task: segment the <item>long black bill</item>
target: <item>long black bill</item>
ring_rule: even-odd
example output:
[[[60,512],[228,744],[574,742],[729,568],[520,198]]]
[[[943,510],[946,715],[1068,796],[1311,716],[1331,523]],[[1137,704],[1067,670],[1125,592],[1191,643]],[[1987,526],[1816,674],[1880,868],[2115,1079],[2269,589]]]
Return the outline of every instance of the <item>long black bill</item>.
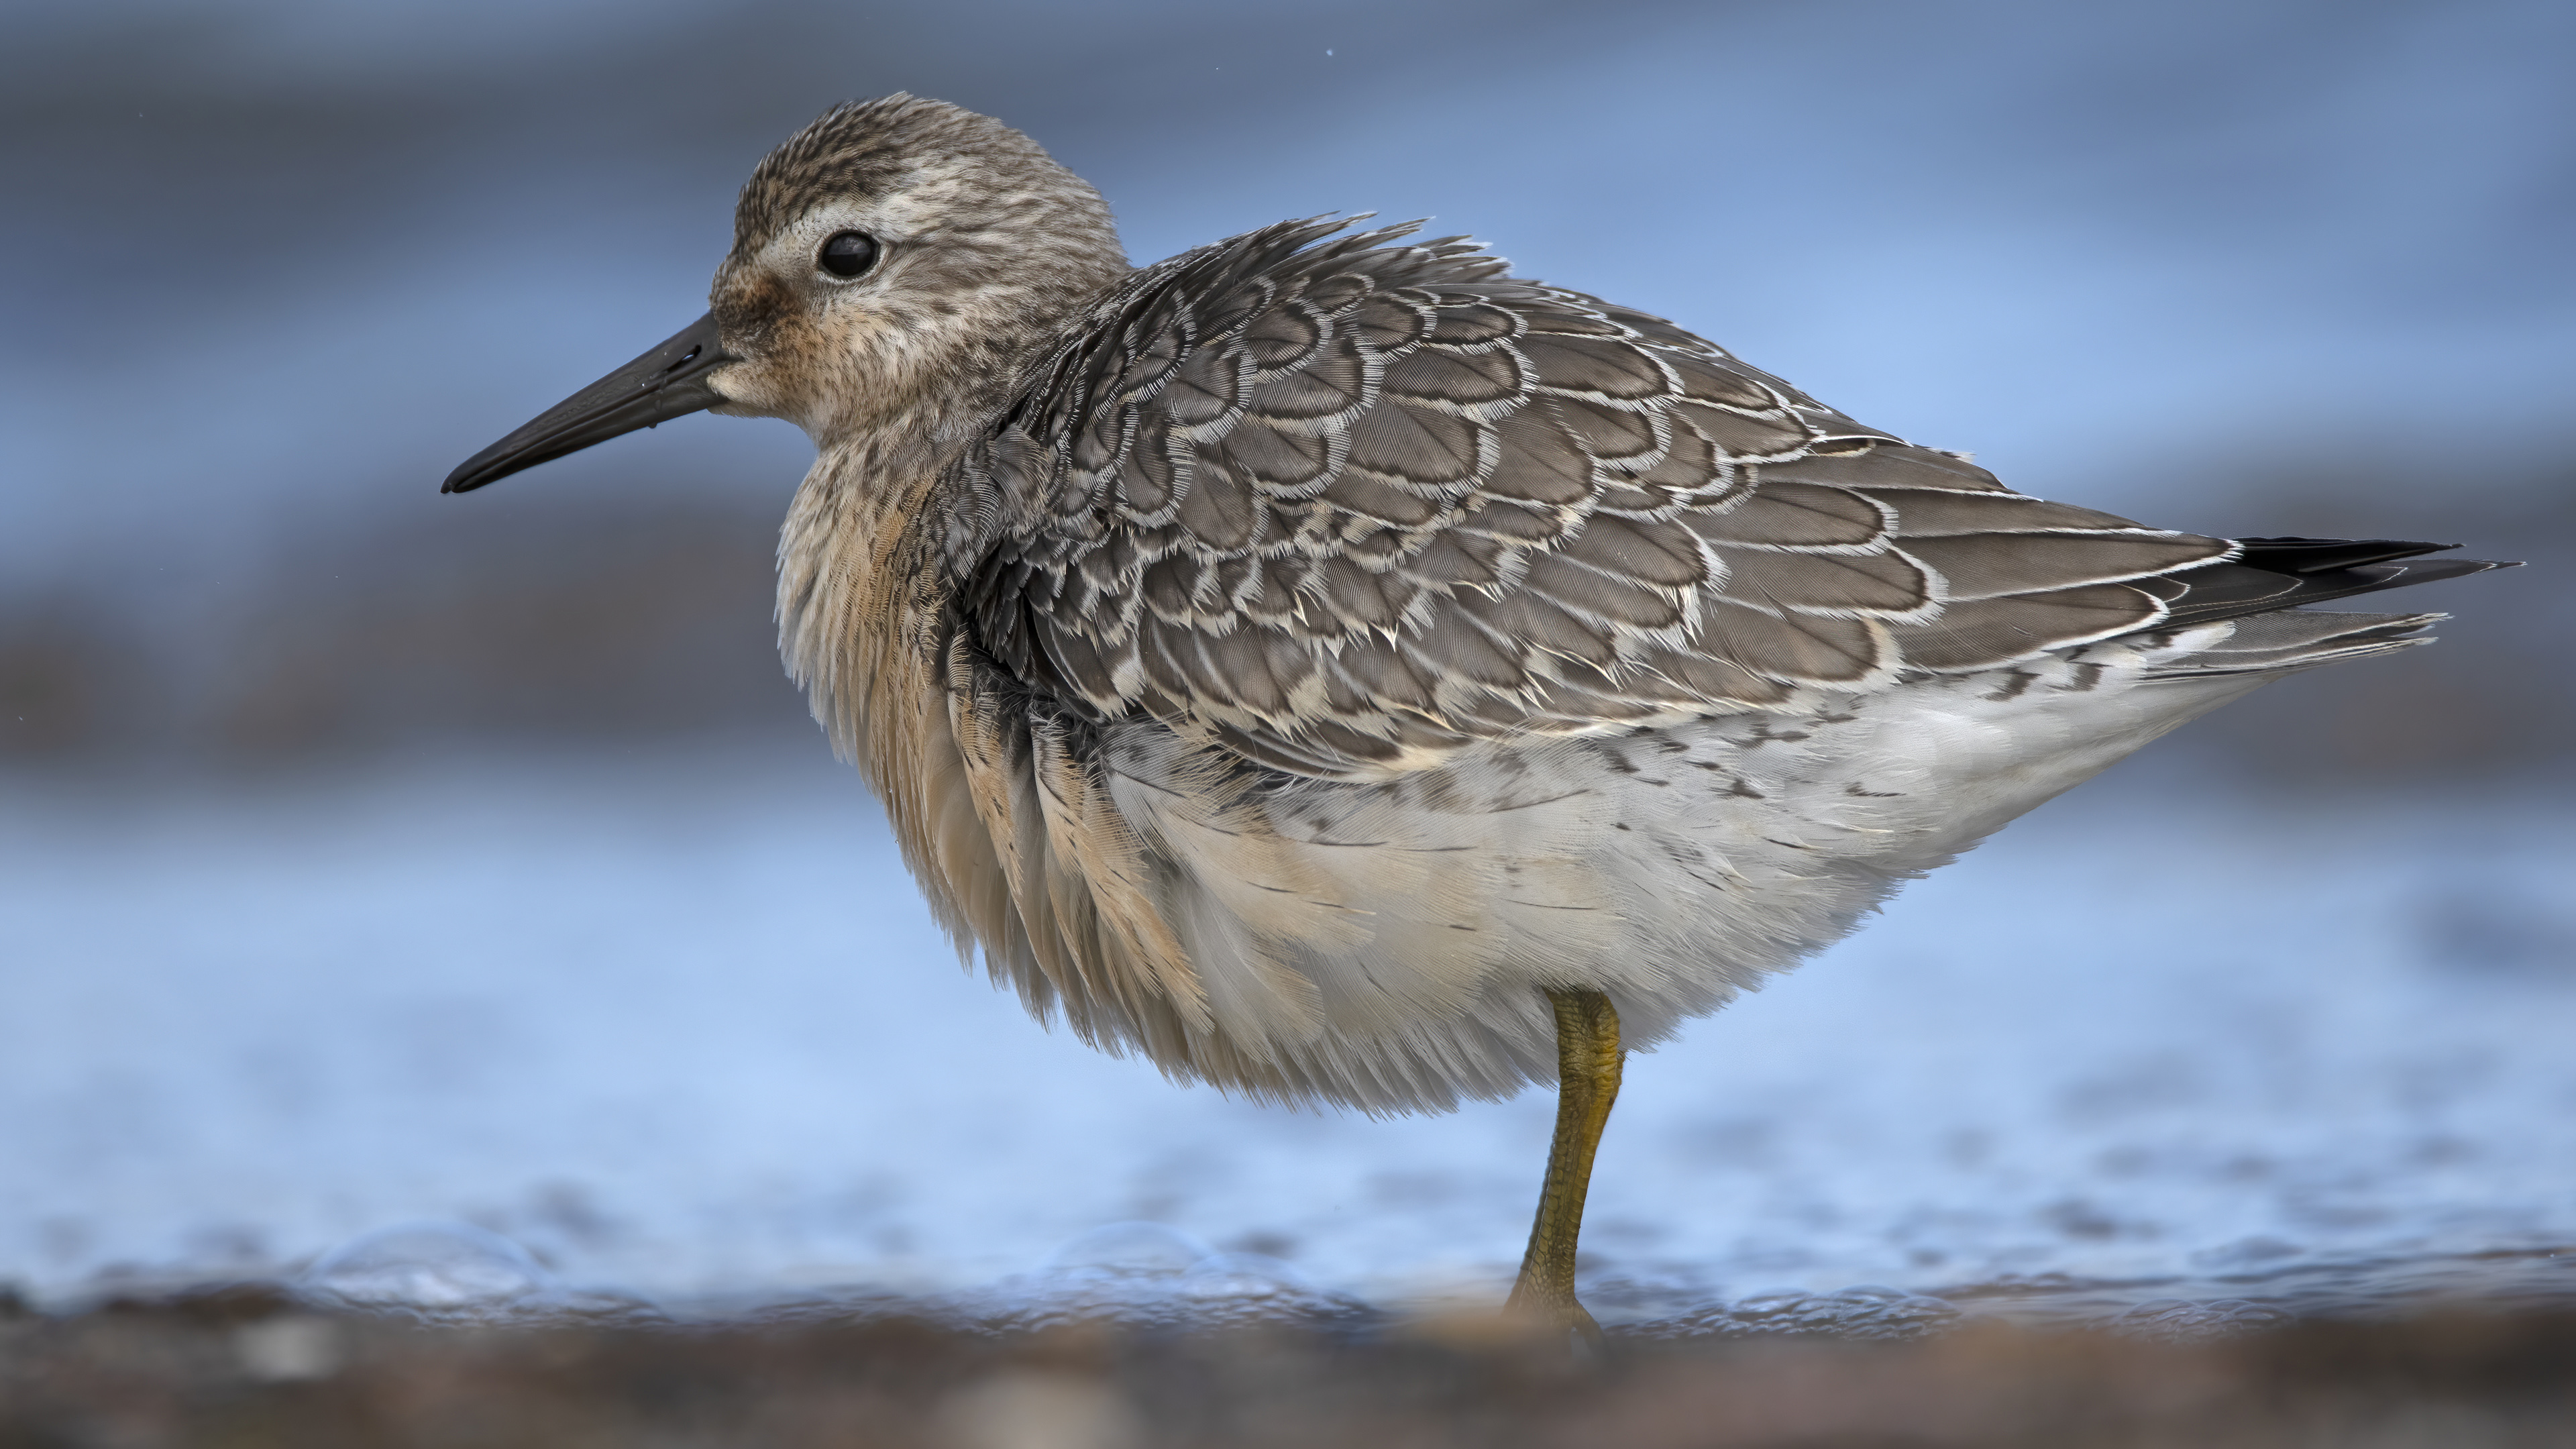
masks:
[[[719,349],[717,324],[710,313],[656,347],[565,400],[466,461],[445,479],[441,492],[462,494],[498,479],[623,434],[703,410],[726,401],[703,380],[715,368],[732,360]]]

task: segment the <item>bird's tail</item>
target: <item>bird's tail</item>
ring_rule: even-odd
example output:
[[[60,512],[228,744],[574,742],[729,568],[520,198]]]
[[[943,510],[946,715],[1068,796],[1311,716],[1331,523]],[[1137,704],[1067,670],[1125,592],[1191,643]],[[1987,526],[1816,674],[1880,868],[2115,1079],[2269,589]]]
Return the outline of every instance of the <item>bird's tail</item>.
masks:
[[[2238,618],[2215,628],[2190,633],[2221,636],[2204,641],[2186,635],[2176,641],[2198,645],[2189,652],[2157,661],[2143,676],[2148,679],[2209,679],[2223,676],[2278,673],[2383,654],[2435,641],[2419,631],[2450,616],[2438,612],[2402,615],[2283,610]]]
[[[2149,646],[2148,679],[2208,679],[2222,676],[2279,673],[2394,651],[2434,641],[2419,631],[2449,616],[2438,613],[2396,615],[2314,612],[2301,606],[2518,565],[2509,562],[2425,557],[2457,546],[2413,541],[2265,537],[2239,539],[2236,558],[2175,573],[2169,582],[2185,585],[2162,628],[2136,639]]]

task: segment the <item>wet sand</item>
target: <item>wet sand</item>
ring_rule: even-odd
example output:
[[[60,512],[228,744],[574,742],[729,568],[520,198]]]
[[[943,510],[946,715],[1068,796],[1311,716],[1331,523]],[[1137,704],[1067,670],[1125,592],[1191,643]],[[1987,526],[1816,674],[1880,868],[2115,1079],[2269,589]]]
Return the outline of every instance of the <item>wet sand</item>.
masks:
[[[2576,1442],[2576,1312],[2453,1307],[2375,1321],[2311,1320],[2213,1337],[2033,1330],[1988,1318],[1894,1342],[1786,1333],[1681,1342],[1622,1335],[1590,1358],[1507,1332],[1492,1316],[1171,1333],[1084,1322],[1022,1333],[881,1314],[786,1315],[685,1324],[563,1321],[507,1326],[444,1325],[318,1312],[269,1287],[231,1287],[55,1314],[0,1309],[0,1447],[476,1446],[480,1449],[569,1449],[573,1446],[937,1446],[958,1449],[1118,1449],[1201,1445],[1576,1446],[2181,1446],[2542,1446]]]

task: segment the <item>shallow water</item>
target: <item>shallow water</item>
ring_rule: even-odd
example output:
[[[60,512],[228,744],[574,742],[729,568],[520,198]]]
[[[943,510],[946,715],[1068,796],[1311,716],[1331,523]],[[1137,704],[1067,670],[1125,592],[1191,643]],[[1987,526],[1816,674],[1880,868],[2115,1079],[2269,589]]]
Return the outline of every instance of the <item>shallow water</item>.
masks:
[[[996,1321],[1100,1306],[1148,1314],[1404,1311],[1496,1299],[1517,1256],[1551,1120],[1545,1092],[1440,1118],[1382,1121],[1254,1108],[1088,1052],[955,967],[853,781],[821,760],[674,753],[420,762],[361,774],[219,784],[9,780],[0,831],[0,1142],[0,1279],[57,1302],[125,1284],[307,1274],[365,1235],[410,1222],[466,1221],[526,1251],[546,1293],[696,1312],[910,1300]],[[1633,1064],[1591,1198],[1585,1292],[1604,1319],[1657,1333],[1921,1325],[1952,1311],[2187,1326],[2289,1312],[2371,1312],[2433,1293],[2576,1298],[2576,911],[2557,793],[2261,805],[2185,775],[2180,760],[2080,790],[1909,893],[1855,940]],[[1140,1220],[1180,1236],[1151,1271],[1077,1261],[1088,1233]]]

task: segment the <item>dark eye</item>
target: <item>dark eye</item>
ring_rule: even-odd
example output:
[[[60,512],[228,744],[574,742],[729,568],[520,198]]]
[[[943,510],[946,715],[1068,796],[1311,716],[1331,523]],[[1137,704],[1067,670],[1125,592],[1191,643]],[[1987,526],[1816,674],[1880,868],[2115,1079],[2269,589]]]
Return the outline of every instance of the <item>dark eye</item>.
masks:
[[[832,236],[823,245],[818,255],[818,265],[829,274],[845,279],[856,278],[868,271],[875,263],[879,254],[878,244],[872,237],[857,231],[843,231]]]

